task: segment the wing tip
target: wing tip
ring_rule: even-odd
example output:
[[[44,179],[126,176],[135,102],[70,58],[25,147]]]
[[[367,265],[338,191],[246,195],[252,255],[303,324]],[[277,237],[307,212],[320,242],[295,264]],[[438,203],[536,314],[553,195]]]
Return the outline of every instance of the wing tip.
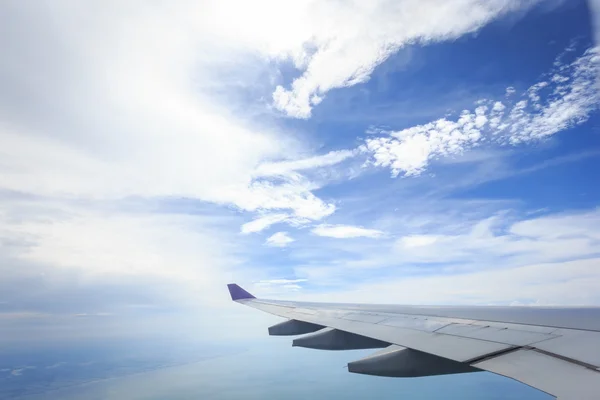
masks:
[[[251,294],[242,288],[238,285],[234,283],[231,283],[227,285],[231,298],[233,301],[245,299],[253,299],[256,297]]]

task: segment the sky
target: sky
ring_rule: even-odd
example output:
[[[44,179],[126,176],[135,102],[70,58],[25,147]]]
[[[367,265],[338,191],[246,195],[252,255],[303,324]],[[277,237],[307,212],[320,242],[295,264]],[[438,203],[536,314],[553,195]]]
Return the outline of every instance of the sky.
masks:
[[[171,336],[240,343],[264,336],[268,325],[279,319],[231,304],[225,285],[234,281],[259,297],[319,301],[421,304],[599,305],[600,257],[600,157],[599,2],[578,0],[326,1],[185,1],[24,2],[8,0],[0,4],[0,239],[0,342],[14,344]]]

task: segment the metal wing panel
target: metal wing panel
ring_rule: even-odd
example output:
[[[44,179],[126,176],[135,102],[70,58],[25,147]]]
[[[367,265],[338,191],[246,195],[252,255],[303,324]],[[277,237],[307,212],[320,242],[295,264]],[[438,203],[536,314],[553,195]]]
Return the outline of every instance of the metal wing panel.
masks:
[[[529,345],[558,337],[557,335],[528,331],[528,326],[512,325],[521,329],[495,327],[466,324],[451,324],[447,318],[425,317],[420,317],[412,315],[399,315],[391,318],[389,313],[384,314],[352,312],[348,313],[336,313],[332,310],[317,310],[304,308],[275,305],[258,301],[262,310],[286,317],[324,325],[324,323],[315,321],[308,321],[302,318],[312,317],[321,318],[328,314],[335,319],[341,318],[346,320],[426,332],[434,332],[439,334],[450,335],[462,338],[494,342],[509,345],[505,348]],[[389,342],[410,347],[407,343]],[[257,303],[254,299],[245,301]]]
[[[474,331],[484,329],[485,327],[484,325],[466,324],[460,324],[456,323],[458,324],[453,324],[447,325],[439,329],[437,333],[442,333],[451,335],[462,336],[468,335]]]
[[[559,328],[534,325],[530,325],[509,323],[494,322],[484,321],[475,321],[470,324],[472,325],[482,327],[488,327],[503,328],[521,330],[529,332],[533,332],[550,334],[554,334]]]
[[[540,333],[529,332],[521,330],[487,327],[472,332],[466,337],[470,337],[485,340],[489,340],[502,343],[511,344],[517,346],[533,345],[535,343],[551,339],[556,337],[555,335]]]
[[[432,332],[437,331],[442,328],[450,324],[449,322],[445,321],[440,321],[432,318],[430,319],[418,318],[412,317],[400,316],[398,317],[389,318],[381,322],[382,325],[412,329],[428,332]]]
[[[389,319],[390,316],[373,313],[361,313],[353,312],[345,315],[341,318],[345,319],[376,324]]]
[[[557,335],[535,332],[531,332],[522,329],[513,329],[474,325],[461,325],[463,326],[444,327],[436,331],[438,333],[454,335],[471,338],[491,341],[519,346],[524,346],[551,339],[558,337]]]
[[[559,355],[560,356],[589,364],[595,366],[596,368],[600,367],[600,332],[582,331],[564,329],[555,331],[555,334],[562,336],[548,341],[535,344],[535,347],[541,350]],[[597,396],[600,398],[600,394]]]
[[[600,307],[575,307],[571,308],[557,307],[531,307],[509,306],[420,306],[360,304],[323,303],[284,301],[278,300],[272,302],[284,305],[317,309],[327,308],[332,309],[364,312],[401,314],[471,320],[495,323],[501,323],[571,329],[600,331]]]
[[[295,312],[294,308],[267,303],[263,301],[251,300],[243,300],[244,304],[273,314],[283,316],[288,318],[322,325],[403,346],[460,362],[466,362],[512,348],[514,346],[505,344],[488,341],[441,334],[387,325],[343,319],[319,314],[315,315]]]
[[[521,349],[486,360],[472,364],[475,367],[499,374],[514,379],[558,397],[559,400],[589,400],[598,399],[600,394],[600,378],[597,372],[582,366],[553,357],[549,355],[540,353],[534,350]]]

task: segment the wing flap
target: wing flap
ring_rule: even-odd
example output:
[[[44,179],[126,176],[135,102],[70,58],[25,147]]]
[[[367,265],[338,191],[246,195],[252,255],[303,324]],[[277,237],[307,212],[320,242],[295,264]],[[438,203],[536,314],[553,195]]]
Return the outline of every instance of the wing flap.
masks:
[[[590,369],[537,351],[533,349],[521,349],[470,365],[482,369],[514,379],[558,397],[559,400],[590,400],[597,399],[600,392],[600,377],[599,373]]]
[[[596,368],[600,367],[600,332],[584,331],[562,329],[554,332],[562,336],[546,342],[537,343],[535,347],[541,350],[559,355],[560,356],[576,360],[595,366]]]

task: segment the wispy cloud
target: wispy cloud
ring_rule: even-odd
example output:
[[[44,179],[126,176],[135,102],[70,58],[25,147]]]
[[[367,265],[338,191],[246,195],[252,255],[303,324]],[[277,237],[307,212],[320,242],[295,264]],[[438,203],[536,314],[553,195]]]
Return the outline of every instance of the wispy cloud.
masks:
[[[597,304],[600,300],[593,288],[600,273],[596,268],[600,255],[598,248],[600,241],[600,211],[592,210],[579,213],[558,213],[535,217],[520,218],[512,213],[506,212],[465,225],[465,223],[451,224],[451,230],[425,227],[411,229],[414,233],[366,247],[346,246],[333,253],[327,262],[323,254],[312,256],[321,259],[319,265],[300,265],[295,274],[311,280],[314,286],[321,285],[328,294],[328,301],[355,301],[356,293],[369,294],[369,301],[376,302],[425,303],[429,304],[455,302],[475,304],[510,303],[518,298],[522,303],[563,304]],[[313,300],[324,300],[315,288],[309,297]]]
[[[241,226],[241,233],[247,234],[248,233],[253,233],[260,232],[266,229],[274,224],[282,222],[290,218],[290,216],[286,214],[270,214],[258,218],[246,223]]]
[[[356,302],[360,297],[361,301],[383,304],[495,304],[510,305],[517,301],[523,305],[585,305],[598,304],[600,299],[595,288],[600,275],[597,267],[600,257],[580,260],[541,264],[531,264],[510,268],[472,271],[468,273],[447,275],[442,274],[408,275],[403,277],[398,274],[378,281],[361,284],[345,284],[335,292],[329,289],[327,295],[312,293],[304,297],[310,300],[319,301]]]
[[[353,156],[356,152],[348,150],[340,150],[338,151],[332,151],[326,154],[307,158],[290,161],[283,161],[272,163],[266,163],[258,166],[255,172],[256,176],[265,176],[290,175],[297,171],[330,166],[337,164]]]
[[[276,294],[287,294],[301,291],[303,289],[303,285],[309,280],[306,279],[272,279],[268,280],[262,280],[255,283],[254,285],[267,295]]]
[[[369,229],[357,226],[345,225],[333,225],[323,224],[317,226],[310,231],[314,234],[320,236],[342,239],[345,238],[354,238],[361,237],[376,238],[381,237],[384,233],[381,231],[374,229]]]
[[[454,235],[432,233],[425,235],[409,235],[401,238],[395,243],[398,260],[403,262],[438,263],[458,265],[469,268],[476,265],[493,267],[494,262],[498,267],[520,263],[553,262],[593,256],[600,253],[595,246],[600,240],[600,230],[595,227],[600,221],[600,212],[590,212],[585,214],[555,215],[541,217],[509,223],[510,219],[507,215],[500,215],[479,221],[466,232]]]
[[[592,257],[600,255],[596,246],[600,241],[600,230],[595,227],[600,217],[598,210],[579,213],[553,214],[524,218],[506,210],[493,216],[468,221],[464,213],[436,223],[421,223],[417,225],[405,220],[404,225],[391,232],[385,240],[374,242],[368,246],[349,245],[338,248],[338,252],[331,249],[332,254],[324,262],[324,254],[317,255],[324,265],[331,265],[336,272],[341,256],[347,274],[352,270],[356,273],[361,268],[385,270],[392,267],[394,271],[415,274],[452,274],[483,269],[508,268],[535,263],[552,263]],[[413,217],[422,220],[437,220],[436,215],[417,215]],[[401,225],[403,220],[396,220],[394,225]]]

